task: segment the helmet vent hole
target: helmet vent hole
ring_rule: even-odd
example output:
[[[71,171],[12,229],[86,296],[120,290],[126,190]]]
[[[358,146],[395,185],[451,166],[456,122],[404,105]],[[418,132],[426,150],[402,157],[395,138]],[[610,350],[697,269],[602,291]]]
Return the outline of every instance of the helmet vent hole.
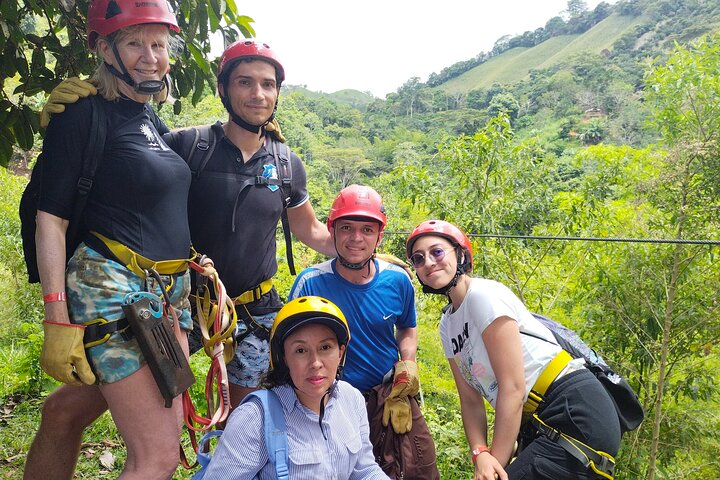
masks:
[[[109,19],[117,15],[122,13],[122,11],[118,5],[114,0],[111,0],[108,5],[106,12],[105,19]]]

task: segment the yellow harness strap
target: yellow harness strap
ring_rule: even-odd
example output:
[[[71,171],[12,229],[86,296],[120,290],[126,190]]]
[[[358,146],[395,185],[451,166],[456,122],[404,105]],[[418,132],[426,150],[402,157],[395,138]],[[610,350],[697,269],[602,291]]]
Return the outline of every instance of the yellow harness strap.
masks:
[[[569,453],[584,465],[600,476],[608,480],[614,480],[615,458],[606,452],[596,450],[586,444],[575,438],[565,434],[543,422],[537,414],[533,414],[532,419],[533,425],[537,428],[539,432],[558,444]]]
[[[98,232],[92,231],[91,233],[103,242],[113,255],[131,271],[141,277],[145,278],[145,270],[152,269],[163,275],[170,275],[184,272],[188,267],[188,263],[195,258],[197,252],[191,251],[192,255],[189,259],[154,261],[138,254],[119,242],[108,238]]]
[[[529,393],[528,398],[523,407],[523,414],[527,416],[535,412],[541,402],[548,388],[561,372],[568,364],[572,360],[572,356],[564,350],[561,350],[546,366],[536,381]]]
[[[234,357],[235,345],[233,336],[237,322],[237,315],[232,302],[224,302],[220,306],[218,302],[211,299],[209,289],[205,289],[203,296],[195,294],[197,319],[199,324],[203,340],[203,346],[206,353],[210,358],[213,358],[213,350],[216,344],[220,343],[224,343],[224,360],[227,365]],[[212,278],[217,282],[220,278]],[[216,319],[220,321],[216,324]]]
[[[258,286],[243,293],[237,297],[233,298],[233,302],[237,305],[243,305],[257,300],[263,295],[267,293],[272,289],[273,285],[272,279],[267,279],[259,284]]]

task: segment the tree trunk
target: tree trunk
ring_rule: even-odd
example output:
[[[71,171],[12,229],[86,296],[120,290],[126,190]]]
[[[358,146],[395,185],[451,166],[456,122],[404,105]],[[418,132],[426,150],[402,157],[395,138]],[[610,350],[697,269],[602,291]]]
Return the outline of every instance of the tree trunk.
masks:
[[[655,478],[660,436],[660,429],[662,417],[662,404],[668,359],[668,354],[671,338],[674,308],[674,301],[676,297],[680,272],[680,260],[683,246],[678,244],[674,248],[673,261],[670,282],[668,286],[666,307],[662,327],[661,355],[659,365],[657,384],[657,393],[654,405],[654,419],[646,480],[654,480]],[[680,208],[680,215],[678,221],[678,230],[677,239],[682,239],[685,216],[684,211],[686,204],[687,196],[683,195]]]

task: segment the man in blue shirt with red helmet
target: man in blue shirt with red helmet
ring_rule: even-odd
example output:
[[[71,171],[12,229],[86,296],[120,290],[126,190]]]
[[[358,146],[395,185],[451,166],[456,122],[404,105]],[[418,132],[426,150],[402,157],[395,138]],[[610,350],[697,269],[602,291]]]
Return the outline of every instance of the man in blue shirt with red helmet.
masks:
[[[438,478],[434,447],[429,431],[417,407],[415,417],[410,403],[419,391],[418,369],[416,364],[417,342],[416,314],[414,291],[409,275],[402,266],[376,258],[376,249],[382,239],[387,220],[380,195],[368,186],[352,185],[339,192],[332,205],[327,223],[336,251],[336,258],[306,269],[298,275],[289,295],[289,299],[310,295],[322,296],[336,304],[346,316],[353,340],[347,349],[343,379],[361,391],[368,400],[368,413],[370,424],[370,436],[376,457],[387,474],[397,466],[385,457],[385,444],[391,436],[398,440],[411,432],[413,447],[427,462],[417,471],[425,479]],[[387,435],[388,425],[397,435]],[[392,382],[389,391],[383,384],[387,381]],[[395,458],[395,463],[403,464],[403,458]],[[381,406],[381,395],[385,398]]]

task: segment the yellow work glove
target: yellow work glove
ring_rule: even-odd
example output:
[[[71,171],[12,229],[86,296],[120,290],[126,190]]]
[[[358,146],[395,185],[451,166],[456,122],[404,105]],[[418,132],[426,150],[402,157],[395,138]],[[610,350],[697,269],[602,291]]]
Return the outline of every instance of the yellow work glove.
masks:
[[[80,98],[98,94],[95,86],[76,77],[72,77],[63,81],[52,90],[41,112],[40,119],[40,126],[45,129],[48,125],[52,114],[64,112],[66,104],[76,103]]]
[[[410,406],[409,397],[416,395],[419,390],[419,381],[417,363],[411,360],[402,360],[397,362],[394,367],[394,376],[392,389],[385,402],[383,414],[383,425],[387,426],[389,421],[391,421],[393,429],[396,433],[401,434],[409,432],[412,427],[412,414]]]
[[[43,325],[44,329],[44,338],[40,361],[42,369],[49,375],[59,381],[71,385],[95,384],[96,379],[86,358],[83,339],[85,326],[80,325],[50,322],[44,321]]]
[[[394,373],[393,386],[389,397],[394,398],[394,397],[413,396],[417,394],[419,390],[419,383],[418,368],[416,362],[409,360],[399,360],[394,367]]]
[[[390,422],[394,431],[398,434],[404,434],[409,432],[412,427],[412,412],[410,404],[410,400],[408,396],[403,396],[394,398],[388,397],[385,402],[383,413],[383,426],[387,426],[389,421]]]
[[[272,133],[276,138],[276,139],[281,142],[285,144],[286,140],[281,131],[280,126],[276,118],[272,118],[274,119],[264,127],[266,131]]]

